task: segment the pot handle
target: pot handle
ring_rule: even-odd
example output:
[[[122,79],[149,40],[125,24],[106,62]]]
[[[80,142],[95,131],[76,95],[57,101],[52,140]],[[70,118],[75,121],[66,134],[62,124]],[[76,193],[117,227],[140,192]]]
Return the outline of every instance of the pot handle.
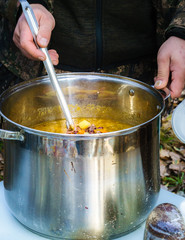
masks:
[[[21,132],[11,131],[0,129],[0,139],[13,140],[15,140],[24,141],[24,136]]]
[[[156,89],[159,93],[160,91],[160,93],[165,101],[167,99],[170,97],[170,91],[167,87],[163,89]],[[150,86],[154,88],[154,85],[152,85]]]

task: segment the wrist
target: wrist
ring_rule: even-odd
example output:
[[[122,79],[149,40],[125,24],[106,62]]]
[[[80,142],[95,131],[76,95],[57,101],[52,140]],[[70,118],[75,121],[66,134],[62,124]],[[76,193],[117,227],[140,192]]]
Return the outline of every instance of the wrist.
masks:
[[[167,39],[172,36],[174,36],[185,40],[185,28],[177,27],[173,27],[169,29],[165,32],[165,35],[166,39]]]

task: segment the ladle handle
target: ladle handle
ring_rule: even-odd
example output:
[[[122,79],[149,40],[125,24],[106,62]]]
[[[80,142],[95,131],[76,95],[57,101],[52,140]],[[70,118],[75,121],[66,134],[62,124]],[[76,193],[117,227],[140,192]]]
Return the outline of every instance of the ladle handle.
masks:
[[[50,79],[53,87],[56,92],[60,105],[64,113],[65,117],[67,121],[67,128],[72,129],[74,129],[74,125],[68,106],[63,93],[59,84],[53,65],[48,52],[47,48],[40,48],[45,55],[46,56],[46,60],[44,61],[43,62]],[[36,35],[37,37],[39,27],[35,16],[33,11],[29,4],[26,0],[20,0],[21,5],[26,19],[31,31],[35,43],[38,49],[39,47],[36,40]]]
[[[49,54],[46,48],[41,48],[41,49],[44,53],[46,56],[46,60],[43,62],[47,72],[50,78],[52,85],[56,92],[58,99],[58,100],[63,111],[65,115],[65,117],[67,121],[67,128],[70,129],[74,129],[74,125],[69,109],[63,93],[59,84],[54,68],[52,62],[51,62]]]

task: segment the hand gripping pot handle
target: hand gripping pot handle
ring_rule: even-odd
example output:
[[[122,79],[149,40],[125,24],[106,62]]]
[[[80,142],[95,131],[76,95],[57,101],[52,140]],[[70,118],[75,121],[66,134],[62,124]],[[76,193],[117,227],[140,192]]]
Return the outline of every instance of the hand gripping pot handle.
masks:
[[[11,131],[0,129],[0,139],[13,140],[15,140],[24,141],[24,136],[21,132]]]

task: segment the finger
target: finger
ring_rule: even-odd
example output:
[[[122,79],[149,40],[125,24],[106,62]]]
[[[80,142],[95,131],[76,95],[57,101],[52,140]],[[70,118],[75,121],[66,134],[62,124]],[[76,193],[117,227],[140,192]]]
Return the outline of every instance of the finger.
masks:
[[[19,44],[20,40],[19,35],[15,32],[17,31],[14,31],[13,38],[13,40],[16,46],[19,47]]]
[[[48,51],[50,56],[50,57],[53,64],[53,65],[57,65],[59,62],[59,57],[58,53],[54,50],[50,50]],[[31,56],[33,55],[28,54],[28,52],[22,49],[21,50],[22,54],[26,57],[32,60],[36,60]]]
[[[52,15],[50,14],[46,15],[44,15],[40,18],[39,23],[39,29],[37,37],[37,42],[39,46],[43,48],[47,47],[47,46],[49,42],[51,37],[51,33],[55,25],[55,21]]]
[[[155,80],[155,84],[154,87],[158,89],[161,89],[166,87],[168,83],[170,71],[170,57],[161,55],[159,53],[157,60],[158,66],[158,70],[157,75],[154,80]]]
[[[19,42],[20,44],[20,36],[19,36],[21,29],[21,27],[20,27],[22,23],[21,18],[22,20],[22,16],[21,16],[15,28],[13,35],[13,40],[16,46],[19,47],[20,46]],[[25,22],[25,17],[24,20]]]
[[[21,28],[20,35],[20,44],[19,42],[20,47],[18,48],[20,48],[22,52],[26,53],[26,56],[29,56],[29,58],[35,60],[39,60],[44,61],[46,59],[45,55],[41,50],[37,48],[33,40],[33,37],[31,32],[26,23],[26,26]]]
[[[55,50],[51,49],[53,50],[49,50],[48,52],[50,56],[51,60],[53,64],[53,65],[57,65],[59,62],[59,55],[58,54]],[[31,56],[33,55],[29,55],[28,52],[27,52],[22,49],[21,50],[21,51],[23,54],[24,55],[28,58],[32,60],[36,60]]]
[[[185,72],[183,68],[181,69],[180,69],[172,71],[171,79],[171,83],[169,87],[170,89],[170,94],[172,98],[180,97],[183,90],[185,86],[185,79],[184,81]]]
[[[53,49],[52,49],[48,51],[52,62],[54,66],[55,65],[58,65],[59,61],[59,56],[57,52]]]
[[[33,56],[27,53],[29,52],[24,51],[26,50],[20,49],[21,53],[26,57],[31,60],[37,61],[36,60],[36,59],[32,57]]]
[[[22,30],[22,33],[23,35],[28,37],[28,39],[26,40],[24,40],[24,37],[22,37],[22,41],[20,44],[20,38],[18,34],[14,34],[14,37],[15,43],[17,46],[25,56],[32,60],[40,60],[44,61],[45,59],[46,58],[39,57],[39,59],[36,58],[36,56],[34,56],[33,52],[32,52],[34,50],[34,54],[35,52],[35,48],[37,51],[39,50],[36,48],[35,47],[35,44],[33,45],[33,50],[32,49],[32,46],[28,46],[26,45],[24,48],[24,43],[23,43],[24,41],[28,42],[28,44],[30,40],[31,41],[31,45],[33,40],[32,36],[31,34],[29,39],[28,35],[30,34],[25,34]],[[57,65],[59,61],[58,62],[59,57],[58,52],[57,54],[56,50],[52,49],[48,51],[50,55],[52,61],[54,65]],[[28,47],[29,47],[29,49],[27,49]],[[31,55],[30,53],[31,52]],[[40,55],[40,52],[39,53]]]

